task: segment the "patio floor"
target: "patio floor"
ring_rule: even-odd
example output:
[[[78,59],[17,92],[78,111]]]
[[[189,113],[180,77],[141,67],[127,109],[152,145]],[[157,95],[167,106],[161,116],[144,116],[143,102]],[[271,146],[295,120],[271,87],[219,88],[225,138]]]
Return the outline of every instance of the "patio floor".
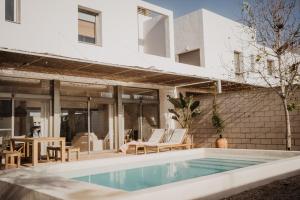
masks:
[[[100,159],[116,157],[129,156],[131,155],[118,152],[120,153],[114,152],[95,152],[88,154],[88,152],[82,152],[81,151],[79,160],[89,160]],[[44,159],[42,160],[40,160],[38,165],[36,166],[47,165],[62,163],[59,161],[52,161],[48,162]],[[27,163],[23,162],[22,164],[21,162],[21,167],[19,168],[30,167],[33,165],[31,163]],[[74,160],[75,160],[75,155],[72,155],[71,159]],[[14,167],[9,167],[12,168]],[[72,162],[71,160],[70,162]],[[2,169],[3,171],[3,168]]]
[[[281,180],[273,182],[269,184],[243,192],[241,193],[228,198],[222,199],[225,200],[299,200],[300,198],[300,172],[298,175]]]

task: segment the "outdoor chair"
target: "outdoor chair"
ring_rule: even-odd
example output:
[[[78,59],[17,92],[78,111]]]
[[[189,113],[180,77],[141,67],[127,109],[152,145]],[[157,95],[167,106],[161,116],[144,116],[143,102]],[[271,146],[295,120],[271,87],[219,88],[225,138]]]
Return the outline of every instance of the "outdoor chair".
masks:
[[[147,142],[143,142],[133,141],[125,144],[121,146],[120,150],[125,153],[127,154],[129,151],[133,149],[136,155],[137,154],[138,154],[139,149],[142,149],[144,154],[145,152],[145,147],[148,143],[149,146],[150,144],[154,145],[159,143],[163,140],[165,132],[165,129],[153,129],[150,137]]]
[[[22,157],[25,157],[27,153],[26,150],[26,143],[24,142],[16,142],[13,150],[16,151],[20,152]],[[12,138],[23,138],[27,137],[24,135],[20,135],[22,136],[15,136]]]
[[[153,152],[159,152],[163,150],[171,150],[179,148],[191,148],[193,144],[189,144],[185,143],[187,136],[187,129],[175,129],[172,134],[168,141],[164,143],[159,143],[154,145],[152,144],[146,144],[145,147],[145,151],[146,153]]]
[[[0,165],[2,165],[2,160],[4,157],[5,161],[4,168],[7,169],[10,167],[8,166],[14,166],[18,168],[20,167],[21,159],[21,153],[17,151],[10,151],[4,150],[0,152]]]
[[[79,160],[79,158],[80,148],[78,148],[71,146],[66,146],[67,160],[67,161],[71,161],[71,153],[75,152],[76,154],[76,159]]]

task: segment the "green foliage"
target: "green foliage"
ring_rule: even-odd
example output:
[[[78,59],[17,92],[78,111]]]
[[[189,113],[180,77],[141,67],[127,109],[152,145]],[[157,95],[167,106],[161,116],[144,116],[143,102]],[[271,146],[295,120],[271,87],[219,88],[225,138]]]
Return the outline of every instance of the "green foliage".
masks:
[[[182,93],[180,93],[179,96],[179,98],[174,98],[168,95],[168,100],[173,104],[174,108],[175,109],[168,109],[170,113],[172,113],[173,114],[172,119],[178,122],[182,128],[186,128],[189,129],[192,123],[193,119],[194,118],[200,114],[200,102],[196,100],[194,100],[192,96],[184,97]]]
[[[224,121],[221,117],[217,110],[218,107],[216,102],[216,98],[214,98],[213,103],[213,107],[212,120],[212,124],[215,129],[216,127],[216,131],[221,137],[222,135],[222,133],[225,127],[225,125]]]
[[[287,107],[288,111],[292,111],[296,109],[296,104],[295,103],[291,103],[287,105]]]

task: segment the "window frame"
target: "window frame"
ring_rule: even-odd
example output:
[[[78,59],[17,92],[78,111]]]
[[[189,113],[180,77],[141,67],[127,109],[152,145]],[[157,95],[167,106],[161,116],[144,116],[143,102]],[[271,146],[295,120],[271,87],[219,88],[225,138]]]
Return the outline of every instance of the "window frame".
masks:
[[[242,52],[238,51],[234,51],[234,66],[235,74],[239,76],[243,75],[243,63]],[[238,65],[237,67],[236,55],[238,55]]]
[[[77,11],[78,15],[77,20],[77,41],[80,43],[87,44],[91,45],[102,46],[102,12],[97,10],[96,10],[81,6],[78,6],[78,10]],[[94,22],[95,28],[94,27],[95,35],[95,41],[94,43],[90,42],[83,41],[79,40],[79,20],[85,21],[84,20],[79,18],[79,14],[80,12],[83,13],[95,16],[95,24]]]

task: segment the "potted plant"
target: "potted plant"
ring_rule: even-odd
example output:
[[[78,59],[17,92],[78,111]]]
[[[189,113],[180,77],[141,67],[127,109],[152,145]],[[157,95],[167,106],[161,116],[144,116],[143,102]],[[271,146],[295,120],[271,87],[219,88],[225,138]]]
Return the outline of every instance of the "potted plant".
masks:
[[[225,125],[224,120],[223,120],[218,112],[218,106],[216,102],[216,95],[214,96],[213,105],[212,122],[213,127],[216,129],[216,132],[219,136],[216,141],[215,143],[217,148],[227,148],[228,146],[228,142],[226,138],[224,138],[222,134],[225,127]]]
[[[173,104],[174,108],[170,109],[168,109],[170,113],[172,113],[173,114],[172,119],[178,122],[181,127],[181,128],[185,128],[188,129],[188,132],[191,144],[193,144],[193,136],[189,131],[190,128],[194,118],[200,114],[200,101],[196,100],[193,99],[193,96],[186,96],[184,97],[182,93],[179,93],[179,98],[174,98],[168,95],[168,100]]]

